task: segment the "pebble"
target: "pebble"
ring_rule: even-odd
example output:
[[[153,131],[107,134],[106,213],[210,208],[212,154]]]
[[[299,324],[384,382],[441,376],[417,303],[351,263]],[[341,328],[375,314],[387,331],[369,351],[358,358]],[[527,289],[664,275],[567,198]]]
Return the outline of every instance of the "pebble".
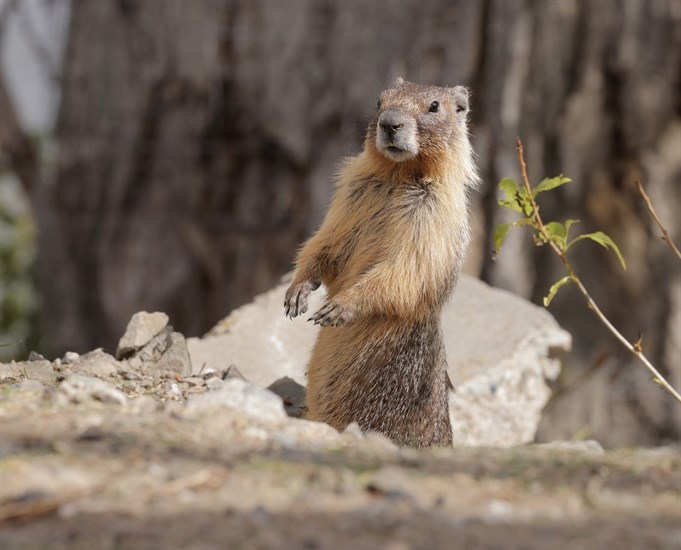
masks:
[[[72,363],[76,361],[80,358],[80,354],[76,352],[71,351],[67,351],[64,355],[61,361],[64,364],[68,364]]]
[[[205,381],[205,385],[211,390],[216,390],[222,387],[223,385],[223,381],[222,379],[215,376],[213,376]]]

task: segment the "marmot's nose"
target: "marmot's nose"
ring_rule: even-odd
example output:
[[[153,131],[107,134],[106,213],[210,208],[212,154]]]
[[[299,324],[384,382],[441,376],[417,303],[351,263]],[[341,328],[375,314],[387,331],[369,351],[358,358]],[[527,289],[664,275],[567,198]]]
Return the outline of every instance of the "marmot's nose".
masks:
[[[380,127],[388,136],[392,136],[404,126],[404,115],[399,111],[390,109],[384,112],[380,115],[378,123]]]

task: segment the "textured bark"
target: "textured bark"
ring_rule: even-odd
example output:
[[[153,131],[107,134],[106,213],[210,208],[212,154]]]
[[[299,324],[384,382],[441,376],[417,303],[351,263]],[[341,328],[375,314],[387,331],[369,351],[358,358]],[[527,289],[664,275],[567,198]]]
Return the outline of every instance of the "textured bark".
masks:
[[[514,137],[523,136],[532,178],[568,173],[576,182],[542,198],[544,219],[581,218],[580,231],[605,230],[621,245],[630,269],[622,274],[613,255],[589,243],[575,253],[575,264],[605,311],[631,340],[643,329],[645,347],[657,364],[679,382],[679,267],[660,239],[633,187],[634,175],[640,174],[677,242],[681,240],[679,178],[681,171],[681,14],[673,0],[613,0],[608,2],[503,0],[463,1],[294,2],[218,0],[74,1],[58,137],[60,155],[57,182],[34,195],[40,220],[43,287],[49,331],[54,349],[113,346],[131,313],[141,309],[166,311],[175,325],[188,334],[200,333],[231,309],[272,284],[289,266],[294,249],[318,224],[332,190],[332,176],[341,157],[358,150],[376,95],[398,73],[414,81],[441,84],[467,83],[472,89],[474,143],[485,183],[474,210],[479,235],[468,270],[538,301],[559,274],[559,263],[524,239],[512,237],[497,262],[490,261],[489,230],[506,217],[495,204],[495,185],[502,176],[517,176]],[[652,441],[679,433],[678,411],[622,352],[567,288],[551,306],[559,321],[575,335],[576,351],[567,362],[566,385],[550,409],[544,434],[570,435],[589,424],[605,442]],[[583,386],[604,396],[575,406]],[[608,357],[592,379],[582,376],[602,353]]]

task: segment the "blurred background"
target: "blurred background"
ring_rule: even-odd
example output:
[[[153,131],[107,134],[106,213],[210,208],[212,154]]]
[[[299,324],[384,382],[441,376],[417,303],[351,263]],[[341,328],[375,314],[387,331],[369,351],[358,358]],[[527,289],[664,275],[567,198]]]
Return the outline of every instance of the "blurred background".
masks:
[[[398,74],[419,83],[468,85],[472,92],[471,132],[484,184],[473,198],[475,237],[466,271],[538,303],[562,272],[558,261],[520,232],[510,236],[499,258],[492,260],[491,230],[510,216],[496,205],[498,181],[505,176],[518,178],[515,137],[523,138],[532,180],[564,173],[575,181],[541,197],[544,219],[580,218],[579,232],[605,230],[620,246],[629,266],[623,273],[614,255],[589,242],[575,250],[574,263],[599,304],[618,328],[633,342],[642,331],[645,352],[678,389],[681,385],[681,265],[662,241],[635,188],[635,176],[640,176],[674,240],[681,243],[681,3],[674,0],[541,1],[527,0],[371,0],[0,0],[0,358],[23,358],[33,349],[55,358],[67,350],[113,349],[132,313],[141,310],[168,312],[175,327],[188,335],[201,335],[230,311],[276,283],[289,270],[295,249],[318,225],[330,199],[339,159],[358,152],[378,95]],[[607,445],[656,444],[680,437],[681,410],[595,320],[574,289],[567,287],[549,308],[575,341],[545,415],[538,439],[595,437]]]

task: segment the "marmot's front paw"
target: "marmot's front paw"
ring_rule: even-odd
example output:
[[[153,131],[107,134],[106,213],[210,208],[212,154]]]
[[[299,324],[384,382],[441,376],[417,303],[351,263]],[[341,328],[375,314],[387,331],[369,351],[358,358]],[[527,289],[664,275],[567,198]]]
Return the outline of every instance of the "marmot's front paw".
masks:
[[[304,314],[308,308],[308,297],[311,291],[316,290],[320,285],[320,283],[309,281],[304,281],[297,283],[293,283],[286,292],[284,304],[285,310],[285,314],[292,319],[299,314]]]
[[[324,327],[343,327],[350,323],[354,318],[354,313],[348,308],[335,301],[327,302],[317,313],[315,313],[309,320]]]

